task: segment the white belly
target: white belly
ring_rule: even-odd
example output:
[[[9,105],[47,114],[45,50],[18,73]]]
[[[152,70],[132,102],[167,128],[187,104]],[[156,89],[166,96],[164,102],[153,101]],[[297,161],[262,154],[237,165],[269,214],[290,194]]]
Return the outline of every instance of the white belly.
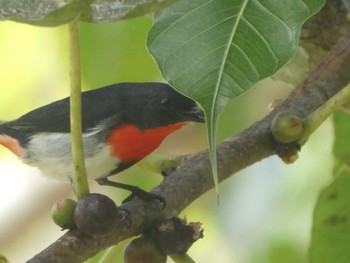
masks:
[[[37,167],[42,171],[44,175],[59,181],[69,181],[69,178],[73,175],[73,171],[70,134],[50,133],[41,133],[43,134],[38,134],[30,141],[26,152],[22,160],[29,165]],[[117,167],[120,161],[110,155],[110,149],[103,144],[97,144],[95,133],[91,133],[84,136],[83,139],[85,156],[85,160],[87,175],[89,179],[96,179],[100,177],[106,176]]]

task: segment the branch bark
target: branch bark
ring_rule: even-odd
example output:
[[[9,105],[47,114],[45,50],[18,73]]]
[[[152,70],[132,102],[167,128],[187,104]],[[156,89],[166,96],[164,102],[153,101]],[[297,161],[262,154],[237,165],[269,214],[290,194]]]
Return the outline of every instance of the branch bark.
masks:
[[[27,261],[31,263],[44,262],[83,262],[101,250],[116,244],[122,240],[142,233],[163,219],[170,218],[177,215],[188,205],[203,194],[214,187],[208,152],[203,152],[187,157],[178,169],[173,173],[165,178],[161,184],[151,191],[165,198],[167,206],[161,211],[157,202],[145,202],[141,200],[134,200],[120,206],[130,212],[131,225],[122,225],[112,231],[109,235],[99,239],[84,235],[77,230],[69,231],[43,251]],[[256,162],[275,154],[275,143],[270,131],[271,122],[276,114],[282,111],[290,111],[304,118],[321,106],[343,88],[350,83],[350,31],[335,45],[315,70],[301,83],[295,89],[284,101],[267,116],[239,134],[217,145],[219,181],[223,181],[238,171]]]

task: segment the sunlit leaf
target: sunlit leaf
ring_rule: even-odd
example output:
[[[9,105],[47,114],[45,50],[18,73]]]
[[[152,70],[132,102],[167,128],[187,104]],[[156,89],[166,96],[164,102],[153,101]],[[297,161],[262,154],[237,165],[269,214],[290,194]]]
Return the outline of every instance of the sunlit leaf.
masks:
[[[350,181],[350,148],[348,142],[350,131],[350,115],[342,112],[337,112],[334,117],[335,138],[334,147],[335,162],[334,173],[334,179],[319,195],[314,212],[313,220],[312,237],[310,249],[310,263],[345,263],[350,262],[350,193],[349,189]]]
[[[164,76],[173,87],[198,101],[206,112],[208,133],[213,167],[214,180],[217,187],[215,145],[216,129],[218,116],[228,101],[246,91],[258,81],[274,73],[288,61],[292,58],[295,53],[302,24],[322,6],[324,0],[281,0],[277,1],[263,0],[185,0],[170,6],[156,13],[154,25],[149,34],[148,43],[149,50],[156,60]]]

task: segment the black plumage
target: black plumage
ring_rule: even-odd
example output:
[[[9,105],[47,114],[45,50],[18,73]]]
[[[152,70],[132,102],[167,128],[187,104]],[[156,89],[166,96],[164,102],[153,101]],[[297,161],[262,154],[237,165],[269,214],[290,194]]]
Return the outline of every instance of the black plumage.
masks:
[[[86,132],[104,124],[106,131],[113,129],[121,124],[132,123],[142,130],[184,121],[191,121],[204,122],[204,118],[203,114],[196,105],[194,101],[185,97],[164,83],[120,83],[93,90],[86,91],[82,93],[82,131]],[[0,134],[7,134],[14,138],[18,139],[21,145],[25,145],[33,134],[47,132],[70,133],[70,125],[69,98],[64,98],[34,110],[13,121],[0,123]]]

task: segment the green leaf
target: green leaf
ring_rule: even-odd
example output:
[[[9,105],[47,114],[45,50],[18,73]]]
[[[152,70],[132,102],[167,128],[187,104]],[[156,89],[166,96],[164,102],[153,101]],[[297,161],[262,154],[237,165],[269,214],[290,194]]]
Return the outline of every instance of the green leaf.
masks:
[[[219,114],[230,99],[234,98],[246,91],[259,80],[273,74],[288,61],[292,58],[296,50],[302,24],[323,5],[324,0],[281,0],[277,1],[263,0],[184,0],[155,13],[154,25],[149,34],[148,41],[149,50],[156,60],[163,75],[175,89],[198,101],[206,113],[209,143],[216,189],[218,184],[216,172],[216,159],[215,148],[216,128]]]
[[[309,253],[310,259],[310,263],[345,263],[350,262],[350,193],[349,189],[350,181],[350,168],[349,164],[350,158],[350,147],[348,137],[350,133],[350,115],[343,112],[337,112],[334,116],[335,139],[334,146],[335,163],[334,170],[335,179],[320,193],[314,212],[311,243]]]
[[[108,22],[140,16],[147,14],[171,4],[178,0],[130,0],[126,1],[114,0],[72,0],[74,1],[60,0],[32,1],[24,0],[0,0],[0,20],[9,20],[41,26],[56,26],[61,25],[73,20],[77,14],[81,14],[81,20],[88,22],[98,23],[103,22]]]

